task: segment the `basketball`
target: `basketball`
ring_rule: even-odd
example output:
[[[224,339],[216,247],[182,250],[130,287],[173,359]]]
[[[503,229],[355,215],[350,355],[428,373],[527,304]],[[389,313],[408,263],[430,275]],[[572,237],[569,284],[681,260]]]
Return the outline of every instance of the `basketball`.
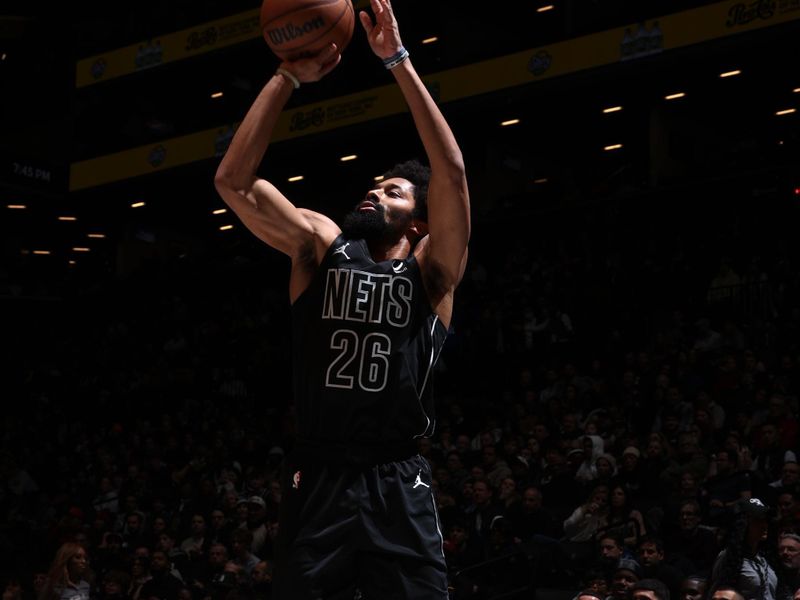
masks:
[[[289,61],[313,55],[333,41],[341,52],[350,41],[353,33],[355,17],[351,0],[263,0],[260,15],[260,23],[265,40],[271,49],[280,59]]]

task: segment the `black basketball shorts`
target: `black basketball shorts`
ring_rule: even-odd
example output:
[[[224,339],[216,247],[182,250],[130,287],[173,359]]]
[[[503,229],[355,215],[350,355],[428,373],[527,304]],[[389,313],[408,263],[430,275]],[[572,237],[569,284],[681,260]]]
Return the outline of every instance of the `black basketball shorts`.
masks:
[[[362,600],[444,600],[448,598],[443,542],[431,484],[431,474],[429,464],[418,455],[404,460],[389,462],[369,467],[344,466],[314,461],[302,460],[303,464],[287,460],[281,506],[274,587],[276,600],[353,600],[359,592]]]

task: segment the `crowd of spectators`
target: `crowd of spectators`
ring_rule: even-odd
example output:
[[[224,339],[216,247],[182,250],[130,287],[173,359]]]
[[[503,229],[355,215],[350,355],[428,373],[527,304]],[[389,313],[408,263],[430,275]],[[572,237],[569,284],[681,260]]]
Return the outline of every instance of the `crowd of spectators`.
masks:
[[[787,600],[800,585],[800,468],[797,461],[800,299],[797,257],[781,243],[733,245],[748,233],[747,224],[683,233],[639,224],[636,238],[629,233],[628,217],[604,211],[544,222],[532,242],[508,224],[506,240],[476,232],[469,268],[458,295],[455,319],[437,372],[438,424],[433,438],[420,440],[419,451],[431,464],[454,598],[544,597],[544,590],[623,600],[639,589],[648,599],[725,600],[725,590],[764,600]],[[2,424],[0,553],[4,600],[69,598],[218,600],[269,598],[281,493],[280,468],[293,443],[286,265],[266,249],[263,255],[163,265],[128,279],[42,306],[33,302],[17,321],[18,348],[12,360]]]

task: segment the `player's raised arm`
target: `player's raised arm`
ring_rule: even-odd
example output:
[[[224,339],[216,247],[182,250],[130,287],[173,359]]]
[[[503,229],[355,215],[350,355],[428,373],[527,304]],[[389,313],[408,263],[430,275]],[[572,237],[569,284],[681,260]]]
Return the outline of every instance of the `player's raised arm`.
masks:
[[[428,190],[428,223],[429,239],[425,249],[425,259],[436,273],[436,279],[445,292],[452,291],[461,279],[466,262],[467,246],[470,234],[470,219],[469,196],[462,154],[453,134],[439,109],[416,72],[402,44],[396,20],[389,0],[371,0],[372,9],[375,14],[375,23],[363,10],[359,16],[373,52],[384,61],[384,65],[392,71],[409,107],[425,149],[431,168],[431,177]]]
[[[324,219],[319,215],[298,209],[271,183],[258,177],[257,171],[267,148],[276,123],[296,84],[316,81],[333,69],[341,59],[338,49],[332,44],[315,57],[291,62],[284,62],[273,77],[267,82],[238,128],[215,176],[215,186],[222,197],[252,233],[269,245],[290,256],[295,261],[314,249],[315,237],[323,230],[327,239],[331,233]],[[333,238],[323,241],[330,245]]]

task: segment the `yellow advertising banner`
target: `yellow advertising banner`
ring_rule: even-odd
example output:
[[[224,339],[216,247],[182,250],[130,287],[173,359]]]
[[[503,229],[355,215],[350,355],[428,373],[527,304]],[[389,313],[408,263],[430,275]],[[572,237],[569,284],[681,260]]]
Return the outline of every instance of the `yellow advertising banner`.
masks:
[[[171,33],[79,60],[76,64],[75,86],[79,88],[149,69],[262,37],[259,21],[260,9],[254,9]],[[366,8],[370,0],[357,0],[353,3],[356,10]]]
[[[657,54],[668,50],[791,21],[800,18],[800,0],[758,0],[748,3],[722,2],[629,26],[597,33],[433,74],[422,78],[437,102],[443,103],[509,88],[597,67]],[[70,190],[74,191],[223,155],[238,123],[71,164]],[[272,142],[282,141],[389,116],[407,110],[396,85],[388,85],[296,108],[281,115]]]

